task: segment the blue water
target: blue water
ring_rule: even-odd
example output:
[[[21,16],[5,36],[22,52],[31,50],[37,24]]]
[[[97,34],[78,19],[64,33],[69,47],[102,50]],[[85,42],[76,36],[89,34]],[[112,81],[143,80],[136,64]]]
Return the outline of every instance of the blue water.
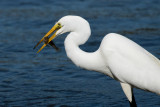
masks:
[[[35,54],[37,50],[33,50],[34,46],[55,23],[60,18],[66,15],[70,14],[82,16],[89,21],[92,31],[92,35],[88,42],[83,46],[80,46],[83,50],[91,52],[97,50],[100,44],[101,39],[108,33],[113,32],[121,34],[135,41],[157,57],[160,58],[160,1],[156,0],[147,0],[143,1],[137,0],[83,0],[40,0],[36,1],[30,0],[1,0],[0,3],[0,107],[54,107],[128,107],[129,104],[118,82],[98,72],[86,71],[75,66],[66,56],[63,43],[66,36],[66,34],[57,38],[55,42],[61,51],[57,52],[51,47],[47,47],[38,54]],[[136,89],[134,89],[135,96],[138,107],[149,107],[151,106],[156,107],[160,106],[160,96],[155,94]]]

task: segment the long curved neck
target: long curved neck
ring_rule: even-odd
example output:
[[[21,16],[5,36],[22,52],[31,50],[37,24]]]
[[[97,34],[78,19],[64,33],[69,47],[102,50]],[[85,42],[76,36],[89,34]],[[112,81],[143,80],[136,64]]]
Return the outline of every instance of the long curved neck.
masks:
[[[65,48],[67,55],[73,62],[74,63],[78,66],[82,68],[90,70],[94,70],[97,71],[97,65],[98,67],[101,62],[101,58],[99,57],[101,57],[98,50],[96,52],[90,53],[84,51],[79,48],[79,44],[80,45],[86,42],[88,39],[90,35],[90,33],[84,33],[82,34],[78,32],[72,32],[66,37],[65,42]],[[84,40],[83,37],[86,37]]]

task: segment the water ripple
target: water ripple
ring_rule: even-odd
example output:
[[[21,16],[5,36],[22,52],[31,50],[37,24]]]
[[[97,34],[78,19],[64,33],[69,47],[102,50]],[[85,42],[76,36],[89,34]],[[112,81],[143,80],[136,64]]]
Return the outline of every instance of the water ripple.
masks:
[[[160,18],[160,2],[156,0],[146,1],[138,1],[140,0],[128,1],[120,0],[118,3],[111,0],[104,0],[100,1],[94,0],[76,0],[67,1],[63,0],[59,1],[47,0],[43,1],[43,0],[36,1],[30,0],[22,0],[24,1],[17,0],[11,1],[1,0],[0,7],[0,38],[0,82],[0,107],[16,106],[25,107],[27,106],[32,107],[76,107],[74,106],[80,107],[123,106],[129,106],[128,102],[121,89],[119,83],[104,75],[96,72],[87,71],[76,67],[66,56],[63,43],[66,35],[56,38],[55,44],[62,49],[58,52],[57,52],[49,46],[39,54],[35,54],[37,50],[33,50],[33,47],[54,24],[61,17],[69,14],[80,15],[89,21],[92,31],[92,35],[88,42],[80,48],[84,50],[90,52],[97,50],[103,37],[107,34],[111,32],[119,33],[133,40],[142,46],[160,59],[160,24],[159,26]],[[159,106],[159,96],[139,90],[135,89],[135,93],[137,104],[141,107]]]

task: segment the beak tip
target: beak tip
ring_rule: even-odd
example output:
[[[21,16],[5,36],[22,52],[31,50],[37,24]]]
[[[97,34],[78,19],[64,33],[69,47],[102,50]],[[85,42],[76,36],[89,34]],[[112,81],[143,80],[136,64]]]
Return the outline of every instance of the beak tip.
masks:
[[[39,52],[41,51],[37,51],[37,55]]]

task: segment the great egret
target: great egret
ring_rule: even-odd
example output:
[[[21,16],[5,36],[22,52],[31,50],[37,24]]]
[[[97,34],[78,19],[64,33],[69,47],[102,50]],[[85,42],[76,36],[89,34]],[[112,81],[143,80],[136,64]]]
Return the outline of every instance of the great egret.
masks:
[[[134,42],[123,36],[115,33],[110,33],[108,34],[104,37],[98,50],[92,53],[89,53],[85,52],[78,47],[83,44],[87,41],[90,36],[91,32],[89,23],[86,20],[79,16],[75,16],[69,15],[61,18],[44,37],[39,41],[35,47],[36,47],[43,41],[45,37],[48,37],[51,33],[55,32],[43,46],[41,47],[37,53],[41,51],[47,44],[57,36],[67,32],[70,32],[66,38],[64,43],[66,52],[68,57],[72,60],[74,64],[82,68],[103,73],[116,80],[119,81],[124,92],[130,103],[131,107],[136,106],[136,103],[134,99],[133,90],[134,87],[140,89],[158,94],[160,94],[160,62],[157,58],[140,46]]]

